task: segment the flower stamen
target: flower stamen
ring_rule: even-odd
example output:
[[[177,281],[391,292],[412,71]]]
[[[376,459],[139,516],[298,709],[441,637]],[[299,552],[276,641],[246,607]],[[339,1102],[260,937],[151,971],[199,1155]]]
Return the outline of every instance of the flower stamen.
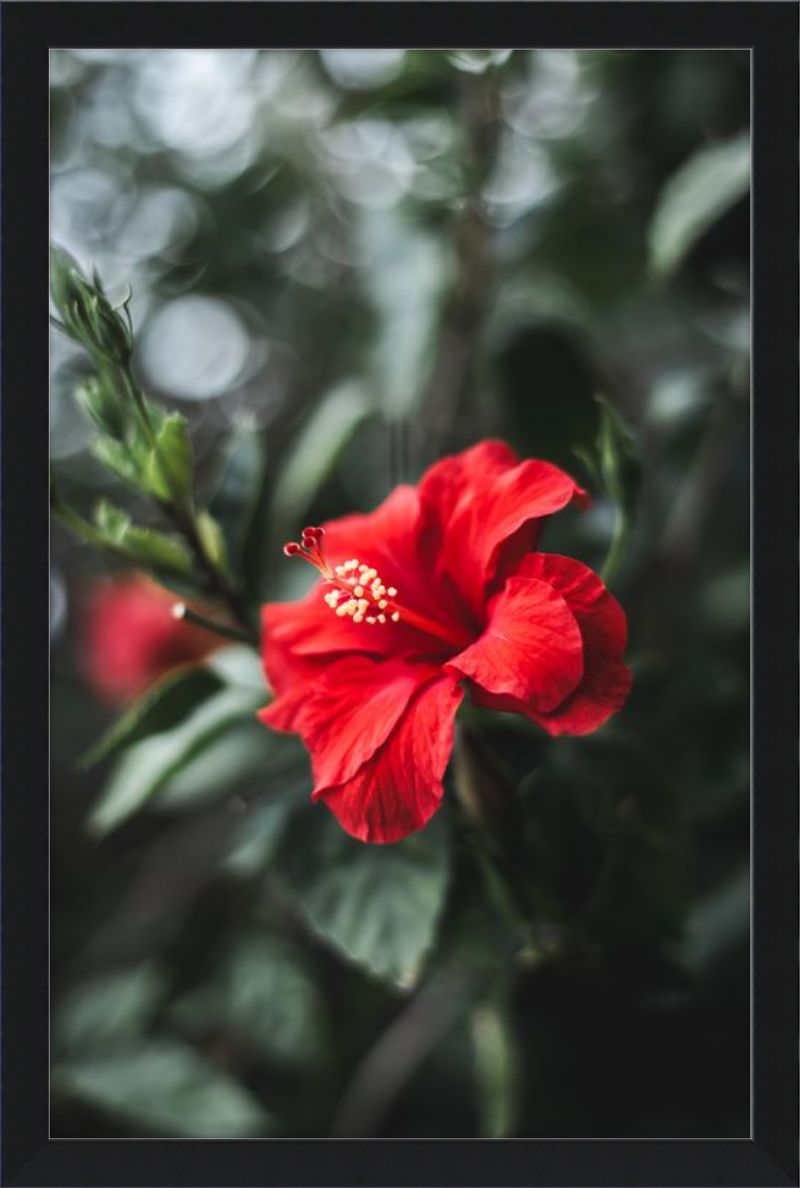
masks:
[[[386,586],[376,569],[354,558],[337,565],[332,569],[324,555],[322,544],[324,529],[317,527],[308,527],[303,530],[300,543],[291,541],[283,546],[285,556],[299,556],[317,568],[328,588],[323,596],[324,603],[340,618],[351,617],[354,623],[372,626],[403,622],[458,647],[463,646],[464,641],[447,627],[400,605],[397,601],[398,589],[393,586]]]

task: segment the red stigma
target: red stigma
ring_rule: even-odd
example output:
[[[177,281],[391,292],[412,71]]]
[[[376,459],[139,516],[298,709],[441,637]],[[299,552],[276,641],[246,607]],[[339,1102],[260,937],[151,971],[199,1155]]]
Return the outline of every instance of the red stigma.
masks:
[[[299,544],[295,542],[288,542],[283,547],[283,551],[286,556],[296,556],[301,554],[303,550]]]

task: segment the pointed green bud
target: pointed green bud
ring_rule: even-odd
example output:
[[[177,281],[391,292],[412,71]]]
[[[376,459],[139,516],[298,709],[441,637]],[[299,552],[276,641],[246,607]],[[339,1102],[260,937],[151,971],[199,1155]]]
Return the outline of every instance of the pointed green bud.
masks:
[[[95,269],[92,280],[88,279],[72,256],[58,245],[50,245],[51,294],[61,319],[60,325],[68,336],[81,343],[89,353],[101,360],[122,366],[128,365],[132,349],[132,336],[126,308],[128,298],[121,304],[122,313],[113,307],[106,296]]]
[[[197,527],[205,552],[216,568],[225,573],[228,573],[229,565],[225,540],[221,527],[213,517],[206,511],[201,511],[197,518]]]
[[[626,512],[630,511],[635,501],[641,478],[641,466],[632,434],[616,410],[602,397],[597,397],[600,408],[600,426],[597,443],[600,471],[606,491],[611,499]]]
[[[68,252],[54,244],[50,244],[50,290],[53,301],[62,318],[64,324],[69,325],[69,313],[72,303],[82,299],[82,291],[78,284],[83,275],[78,263]]]

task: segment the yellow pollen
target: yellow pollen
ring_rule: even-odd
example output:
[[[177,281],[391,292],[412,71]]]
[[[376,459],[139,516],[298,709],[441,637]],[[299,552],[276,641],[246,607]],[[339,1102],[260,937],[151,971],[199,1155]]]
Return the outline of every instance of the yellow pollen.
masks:
[[[340,618],[349,617],[356,623],[366,622],[369,626],[386,624],[391,613],[392,622],[399,622],[400,612],[394,610],[388,599],[398,595],[395,587],[387,588],[376,569],[355,559],[349,559],[326,571],[330,587],[324,595],[324,601]]]
[[[386,587],[375,569],[354,559],[341,562],[332,568],[326,559],[322,543],[325,532],[322,527],[311,527],[303,530],[301,542],[289,541],[283,547],[284,554],[289,557],[299,556],[311,564],[320,574],[323,580],[323,598],[326,605],[340,618],[351,617],[355,624],[365,622],[370,626],[403,621],[410,626],[442,640],[452,647],[461,648],[469,641],[464,639],[465,632],[447,624],[438,622],[414,610],[400,606],[396,601],[398,591],[394,586]]]

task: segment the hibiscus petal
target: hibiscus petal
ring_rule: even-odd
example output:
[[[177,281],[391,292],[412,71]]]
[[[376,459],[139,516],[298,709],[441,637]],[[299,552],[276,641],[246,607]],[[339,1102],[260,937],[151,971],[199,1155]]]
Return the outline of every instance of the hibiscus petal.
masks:
[[[386,568],[387,572],[380,575],[388,585],[409,567],[413,568],[417,553],[419,498],[417,489],[408,485],[399,485],[374,511],[364,514],[351,514],[325,524],[324,546],[329,562],[334,566],[354,557],[378,569]]]
[[[550,463],[537,460],[520,461],[510,448],[499,441],[487,441],[433,466],[422,479],[419,490],[425,545],[439,575],[449,574],[473,613],[481,616],[486,590],[501,568],[503,575],[509,570],[502,554],[507,550],[512,563],[525,551],[535,548],[542,526],[539,521],[575,500],[585,507],[589,498],[570,476]]]
[[[262,629],[264,666],[268,680],[275,691],[281,693],[291,685],[324,670],[330,657],[357,652],[384,654],[393,651],[392,641],[387,634],[339,617],[324,603],[322,584],[317,582],[309,594],[299,602],[266,604],[262,612]]]
[[[578,624],[566,601],[547,581],[515,576],[508,580],[500,594],[489,602],[489,620],[485,631],[475,643],[454,658],[448,666],[468,677],[489,693],[510,696],[543,711],[553,710],[576,688],[583,675],[583,641]]]
[[[399,590],[398,601],[448,627],[456,634],[464,631],[464,605],[458,593],[448,581],[431,583],[431,568],[421,531],[421,508],[418,488],[402,485],[395,489],[373,513],[350,515],[326,524],[325,553],[332,567],[354,557],[376,569],[385,585]],[[430,649],[430,641],[420,641],[417,634],[407,635],[402,623],[398,629],[400,634],[386,653],[401,649],[407,652]]]
[[[435,666],[408,663],[401,659],[381,660],[353,654],[332,662],[316,680],[297,685],[259,713],[260,720],[275,729],[300,733],[311,754],[316,786],[339,784],[350,779],[386,740],[417,690],[440,673]]]
[[[398,841],[424,826],[440,805],[443,791],[442,780],[453,745],[454,717],[464,693],[452,677],[446,674],[429,681],[412,699],[385,742],[351,779],[333,786],[318,786],[313,795],[325,803],[348,833],[365,842],[389,843]]]
[[[548,711],[522,700],[488,696],[480,690],[475,691],[475,702],[488,708],[525,713],[552,735],[567,734],[580,735],[594,731],[625,703],[632,683],[631,670],[622,662],[628,634],[625,615],[614,597],[588,567],[573,559],[556,555],[539,553],[526,558],[520,563],[517,572],[549,583],[563,597],[576,619],[583,639],[584,675],[578,687],[558,706]]]

